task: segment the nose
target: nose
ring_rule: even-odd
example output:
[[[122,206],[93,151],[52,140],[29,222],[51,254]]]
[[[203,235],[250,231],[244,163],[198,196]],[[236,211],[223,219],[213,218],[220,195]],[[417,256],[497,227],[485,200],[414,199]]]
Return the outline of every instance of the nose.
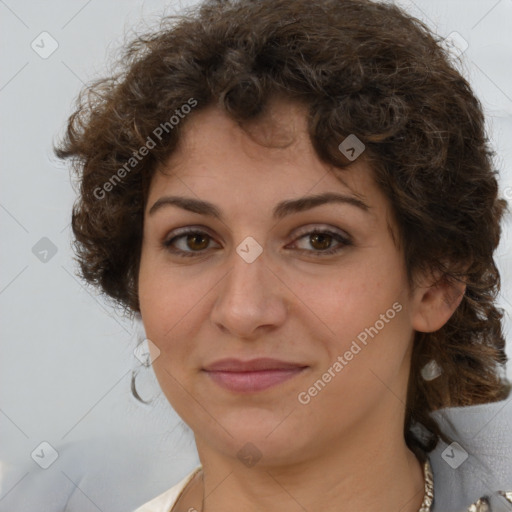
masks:
[[[247,262],[234,251],[231,269],[219,285],[217,289],[217,296],[211,314],[212,322],[221,330],[228,333],[237,338],[254,339],[262,334],[277,328],[285,322],[288,311],[288,295],[286,286],[280,281],[275,272],[268,267],[264,251],[257,259],[250,263]]]

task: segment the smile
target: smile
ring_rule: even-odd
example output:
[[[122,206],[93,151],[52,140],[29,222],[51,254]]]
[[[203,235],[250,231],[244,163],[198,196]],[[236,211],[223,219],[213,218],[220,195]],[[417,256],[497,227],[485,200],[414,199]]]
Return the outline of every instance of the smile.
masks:
[[[223,359],[206,366],[203,370],[212,380],[220,386],[233,392],[246,393],[262,391],[284,382],[302,373],[308,366],[303,364],[264,357],[247,361],[243,361],[231,358],[227,359]]]
[[[237,372],[227,371],[206,371],[207,375],[215,382],[222,387],[231,391],[236,392],[245,393],[262,391],[275,386],[288,380],[298,375],[304,371],[307,367],[295,367],[297,368],[266,370]]]

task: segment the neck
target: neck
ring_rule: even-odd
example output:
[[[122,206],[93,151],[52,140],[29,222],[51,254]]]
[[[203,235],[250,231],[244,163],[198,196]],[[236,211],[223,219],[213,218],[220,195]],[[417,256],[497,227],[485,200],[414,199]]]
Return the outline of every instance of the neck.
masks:
[[[306,457],[286,465],[261,460],[250,469],[237,461],[214,452],[199,439],[196,441],[203,467],[204,489],[204,512],[254,512],[264,510],[270,512],[296,512],[300,510],[321,510],[325,512],[337,512],[341,510],[377,510],[381,512],[418,512],[424,498],[424,478],[422,465],[407,447],[401,433],[396,437],[383,427],[379,432],[366,432],[358,429],[336,445],[330,444],[324,453],[317,454],[316,458]],[[394,444],[390,439],[399,439]]]

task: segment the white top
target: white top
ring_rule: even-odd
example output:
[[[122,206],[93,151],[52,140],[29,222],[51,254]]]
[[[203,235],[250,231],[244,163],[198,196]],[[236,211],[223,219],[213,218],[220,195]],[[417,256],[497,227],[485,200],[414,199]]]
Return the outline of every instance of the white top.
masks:
[[[200,465],[175,485],[163,493],[135,510],[135,512],[170,512],[180,496],[182,492],[195,475],[203,466]]]

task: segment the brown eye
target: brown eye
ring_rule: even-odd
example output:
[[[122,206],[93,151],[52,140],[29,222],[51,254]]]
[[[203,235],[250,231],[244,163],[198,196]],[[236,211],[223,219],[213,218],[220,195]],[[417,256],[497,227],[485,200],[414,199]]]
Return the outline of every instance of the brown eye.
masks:
[[[208,246],[209,242],[209,235],[204,236],[203,234],[199,233],[192,234],[186,235],[186,239],[187,247],[193,250],[200,250],[204,249]]]
[[[347,247],[353,245],[352,240],[350,239],[348,234],[343,234],[319,228],[306,232],[297,238],[293,245],[300,251],[315,256],[325,256],[337,254]]]
[[[314,233],[310,235],[310,242],[312,246],[316,249],[320,250],[324,250],[329,248],[332,242],[333,238],[331,235],[323,233]]]
[[[196,256],[205,253],[213,239],[208,233],[197,230],[186,230],[172,237],[163,242],[163,246],[170,252],[179,256]]]

